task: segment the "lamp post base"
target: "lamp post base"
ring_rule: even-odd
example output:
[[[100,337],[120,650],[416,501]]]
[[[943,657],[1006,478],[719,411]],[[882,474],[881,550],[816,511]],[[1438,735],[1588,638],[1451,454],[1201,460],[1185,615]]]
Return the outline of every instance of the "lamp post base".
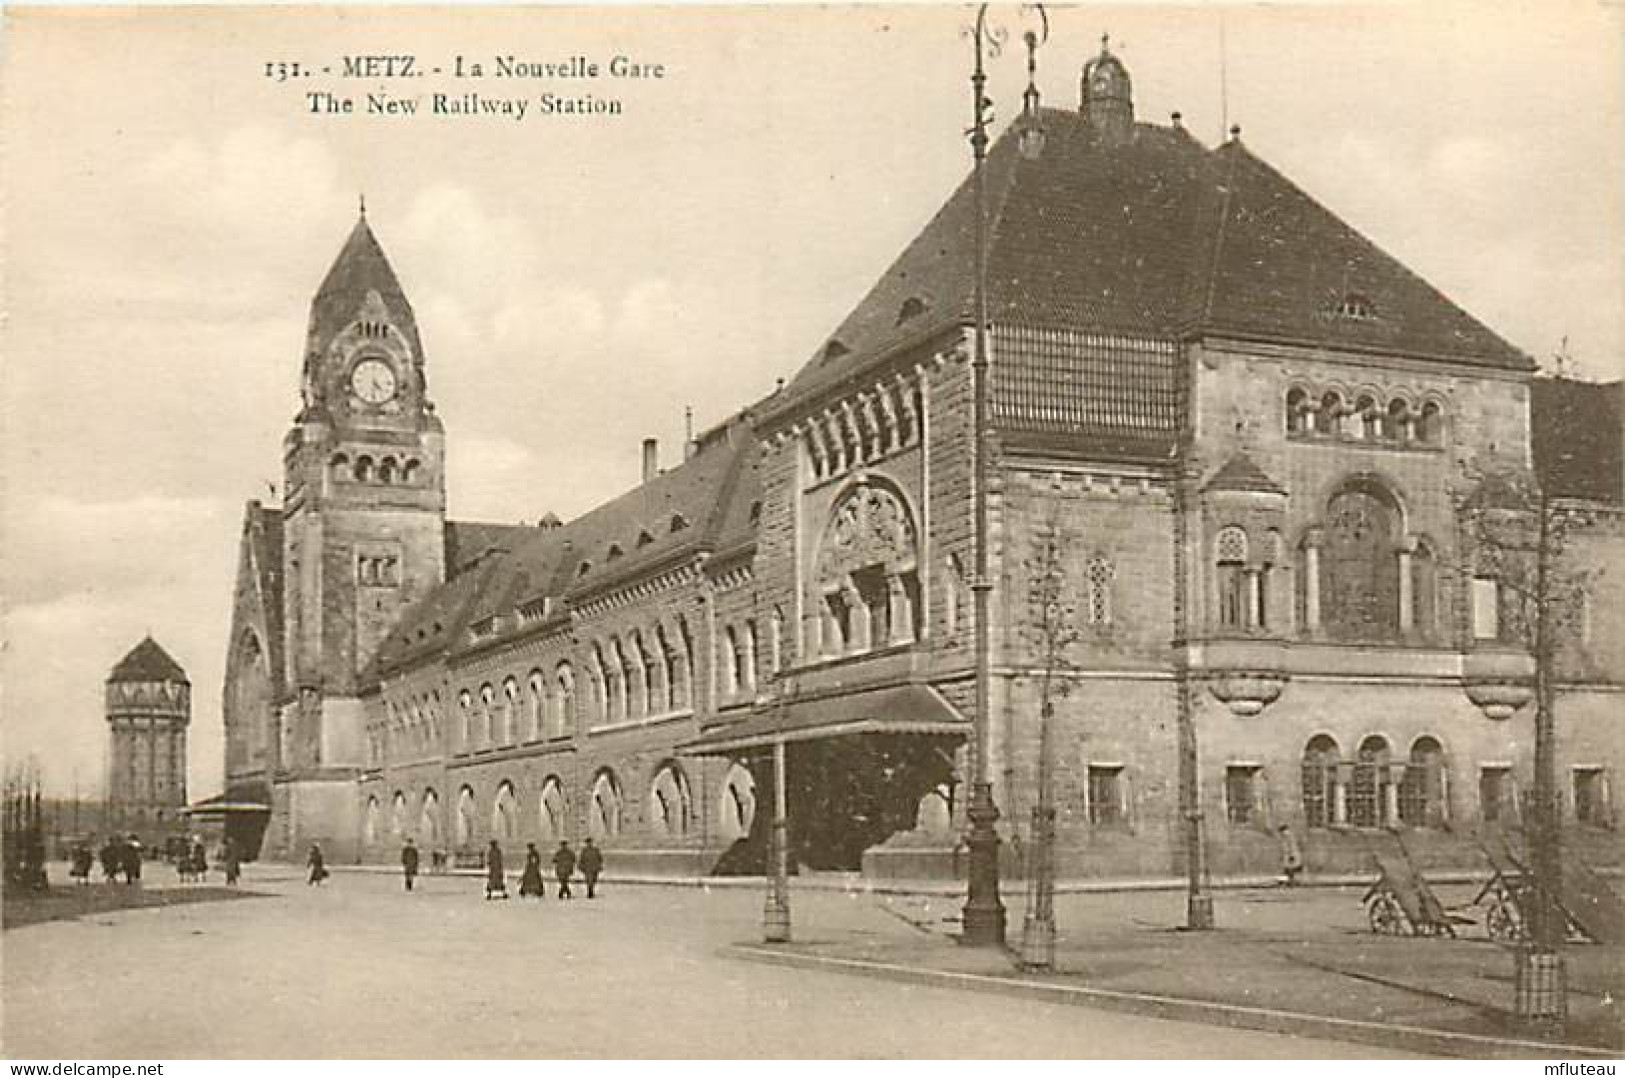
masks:
[[[765,943],[787,943],[791,941],[791,917],[788,904],[777,897],[770,895],[763,908],[763,938]]]
[[[1215,924],[1213,900],[1211,895],[1204,893],[1188,894],[1186,930],[1201,931],[1213,929]]]
[[[1567,1015],[1566,967],[1561,953],[1524,946],[1516,952],[1515,991],[1515,1014],[1520,1021],[1536,1028],[1551,1030],[1561,1026]]]
[[[961,943],[974,946],[1003,946],[1006,938],[1006,911],[999,894],[998,835],[993,826],[1000,816],[992,798],[991,783],[976,783],[967,814],[972,825],[967,841],[969,848],[969,874],[967,900],[962,912]]]
[[[1056,929],[1053,921],[1030,915],[1024,921],[1019,956],[1020,965],[1027,970],[1053,970],[1055,962]]]

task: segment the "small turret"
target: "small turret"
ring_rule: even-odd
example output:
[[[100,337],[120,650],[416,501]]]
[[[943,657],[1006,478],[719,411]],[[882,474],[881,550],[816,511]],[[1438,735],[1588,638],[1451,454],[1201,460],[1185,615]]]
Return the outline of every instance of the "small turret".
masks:
[[[1109,49],[1109,38],[1103,35],[1100,54],[1084,65],[1080,82],[1080,110],[1095,133],[1110,144],[1121,144],[1131,136],[1134,120],[1131,79],[1124,65]]]

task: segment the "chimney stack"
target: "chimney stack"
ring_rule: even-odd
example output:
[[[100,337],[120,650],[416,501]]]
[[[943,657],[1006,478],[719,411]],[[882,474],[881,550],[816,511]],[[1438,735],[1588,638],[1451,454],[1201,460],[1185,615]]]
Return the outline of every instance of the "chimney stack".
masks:
[[[650,437],[644,439],[642,443],[642,482],[647,483],[658,474],[658,442],[656,438]]]

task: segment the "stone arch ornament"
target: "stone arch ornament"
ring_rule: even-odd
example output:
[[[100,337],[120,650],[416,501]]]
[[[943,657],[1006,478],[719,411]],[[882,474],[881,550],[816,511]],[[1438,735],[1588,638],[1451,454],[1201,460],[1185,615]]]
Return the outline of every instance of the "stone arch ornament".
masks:
[[[418,824],[419,838],[424,842],[436,846],[441,840],[440,806],[437,793],[431,788],[425,791],[422,800]]]
[[[568,834],[568,806],[561,779],[556,775],[549,775],[543,782],[539,802],[540,824],[542,836],[549,840],[558,841],[566,838]]]
[[[819,653],[863,651],[916,640],[922,607],[918,565],[918,534],[913,513],[902,493],[889,484],[872,479],[861,479],[833,505],[814,563],[812,606],[817,612]]]
[[[622,807],[620,788],[613,771],[606,768],[598,772],[592,787],[588,817],[588,830],[594,837],[601,838],[613,837],[620,832]]]
[[[672,762],[666,762],[657,769],[650,786],[649,803],[649,818],[652,831],[666,837],[682,837],[688,833],[693,815],[692,799],[686,776],[680,767]]]
[[[725,839],[734,841],[748,836],[755,820],[757,791],[754,776],[742,763],[733,762],[723,779],[721,796],[718,803],[720,832]]]
[[[458,847],[465,847],[471,843],[474,835],[475,809],[475,799],[471,787],[465,786],[459,791],[455,821],[455,839]]]
[[[499,785],[492,805],[492,837],[505,842],[513,841],[518,836],[518,804],[513,785],[510,781],[505,780]]]

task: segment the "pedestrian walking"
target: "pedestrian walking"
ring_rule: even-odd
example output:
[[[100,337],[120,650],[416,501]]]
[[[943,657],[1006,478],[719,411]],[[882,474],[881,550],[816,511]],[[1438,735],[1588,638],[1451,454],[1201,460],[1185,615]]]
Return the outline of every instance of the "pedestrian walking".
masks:
[[[228,886],[237,886],[240,874],[240,856],[237,850],[235,841],[229,836],[224,840],[221,858],[221,862],[225,875],[225,881]]]
[[[99,858],[104,877],[104,882],[112,883],[122,868],[123,858],[121,841],[115,836],[109,836],[108,840],[99,848]]]
[[[313,842],[310,847],[307,862],[309,873],[307,886],[318,886],[327,878],[329,874],[325,867],[324,857],[318,843]]]
[[[208,869],[208,862],[205,844],[200,836],[193,836],[189,857],[189,865],[192,878],[195,882],[202,883],[206,882]]]
[[[498,898],[505,900],[509,898],[506,888],[502,850],[497,840],[493,839],[490,843],[486,854],[486,875],[485,896],[487,900]]]
[[[408,892],[413,891],[415,879],[418,874],[420,861],[419,853],[412,838],[407,837],[400,854],[403,873],[404,890]]]
[[[431,869],[434,874],[439,875],[444,874],[446,870],[446,855],[444,851],[437,848],[431,852]]]
[[[122,866],[125,876],[126,885],[139,886],[141,881],[143,862],[143,848],[138,836],[132,833],[124,844],[122,852]]]
[[[1302,852],[1297,838],[1288,824],[1282,823],[1278,828],[1282,874],[1278,882],[1283,886],[1296,886],[1304,868]]]
[[[571,898],[570,880],[576,868],[576,855],[571,849],[567,841],[561,841],[552,859],[558,887],[558,899],[563,900]]]
[[[521,897],[544,897],[545,893],[541,865],[541,857],[535,843],[527,843],[527,849],[520,886]]]
[[[601,851],[594,843],[591,837],[584,839],[584,844],[578,859],[578,866],[583,876],[586,886],[588,899],[595,899],[595,888],[603,867],[603,856]]]
[[[74,844],[71,855],[72,863],[70,875],[80,886],[88,886],[90,882],[90,876],[94,862],[94,858],[88,841],[81,841]]]

